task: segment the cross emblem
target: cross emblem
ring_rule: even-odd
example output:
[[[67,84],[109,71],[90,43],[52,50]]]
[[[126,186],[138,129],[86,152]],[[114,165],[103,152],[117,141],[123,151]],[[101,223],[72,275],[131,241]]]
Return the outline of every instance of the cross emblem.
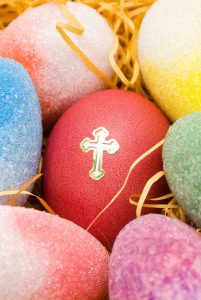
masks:
[[[109,135],[109,131],[103,127],[99,127],[92,132],[92,135],[96,138],[93,140],[89,139],[91,138],[86,138],[81,142],[80,147],[83,152],[86,153],[90,151],[93,151],[93,161],[92,168],[89,172],[89,176],[94,180],[99,180],[103,177],[105,176],[105,172],[103,169],[103,152],[105,151],[110,154],[114,154],[118,151],[120,147],[118,143],[115,139],[112,139],[108,141],[106,141],[106,137]]]

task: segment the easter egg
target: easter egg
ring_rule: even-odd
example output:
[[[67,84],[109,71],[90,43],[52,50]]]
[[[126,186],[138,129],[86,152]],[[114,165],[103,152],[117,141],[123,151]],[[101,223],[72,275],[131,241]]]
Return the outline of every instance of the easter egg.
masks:
[[[0,55],[6,57],[13,58],[23,64],[26,68],[31,76],[36,87],[40,100],[43,116],[44,129],[49,130],[62,113],[76,100],[85,95],[98,90],[105,88],[105,83],[94,74],[67,44],[56,29],[56,25],[61,22],[75,26],[56,3],[49,3],[27,10],[11,23],[3,32],[0,37]],[[108,77],[112,77],[114,72],[109,62],[109,55],[114,43],[114,36],[109,26],[102,16],[97,13],[94,9],[80,3],[68,2],[67,7],[84,28],[83,34],[67,33],[71,39],[98,68]]]
[[[39,163],[41,153],[42,135],[41,112],[38,98],[31,79],[26,70],[20,64],[9,59],[0,58],[0,141],[0,191],[3,192],[13,190],[17,190],[21,187],[36,175]],[[27,197],[22,195],[18,197],[16,204],[19,205],[24,203]],[[6,204],[10,196],[0,196],[0,204]]]
[[[32,209],[27,209],[20,207],[1,206],[0,211],[0,220],[1,218],[0,230],[0,298],[5,300],[12,299],[29,300],[27,299],[58,300],[96,300],[103,299],[107,292],[108,266],[108,253],[104,247],[92,236],[80,227],[65,219]]]
[[[119,234],[115,242],[111,256],[109,266],[109,295],[110,300],[140,300],[144,299],[167,300],[191,300],[200,299],[201,291],[201,287],[200,283],[201,277],[200,271],[201,263],[201,255],[200,251],[201,243],[201,237],[194,229],[178,220],[161,215],[151,214],[141,217],[127,224]]]
[[[141,70],[144,80],[149,91],[156,102],[165,113],[172,122],[185,115],[196,111],[200,111],[201,103],[201,53],[200,49],[201,41],[201,0],[179,0],[169,1],[159,0],[149,9],[143,20],[139,34],[138,53]]]
[[[50,136],[47,146],[44,161],[44,177],[43,182],[44,198],[58,215],[73,221],[86,229],[122,187],[131,165],[137,158],[150,148],[163,139],[169,126],[168,121],[160,111],[151,101],[136,93],[120,90],[104,90],[86,96],[65,112],[55,126]],[[124,225],[134,218],[136,208],[129,203],[129,198],[132,193],[140,194],[147,180],[158,171],[162,170],[162,164],[161,149],[159,148],[139,164],[133,171],[125,188],[115,201],[90,228],[90,232],[96,236],[104,245],[110,248],[117,234]],[[155,185],[152,195],[163,195],[166,184],[161,182]]]
[[[163,160],[164,168],[167,180],[170,187],[177,200],[189,217],[199,226],[201,226],[201,112],[195,112],[193,113],[181,118],[174,123],[169,130],[166,136],[163,148]]]

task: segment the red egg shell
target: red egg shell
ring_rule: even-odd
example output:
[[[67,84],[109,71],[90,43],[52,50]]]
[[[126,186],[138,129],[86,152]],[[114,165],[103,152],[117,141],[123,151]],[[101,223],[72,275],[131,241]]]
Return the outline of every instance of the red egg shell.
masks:
[[[109,202],[121,187],[132,163],[144,152],[164,138],[170,124],[162,113],[151,101],[136,93],[120,90],[104,90],[86,96],[64,113],[54,128],[50,136],[46,150],[44,165],[44,177],[43,186],[45,199],[58,214],[86,228]],[[96,222],[89,231],[110,249],[116,236],[123,226],[135,217],[135,207],[130,204],[128,200],[131,193],[140,194],[147,180],[158,171],[162,170],[161,149],[158,149],[138,165],[133,172],[125,189],[118,198],[111,206]],[[89,172],[92,167],[93,150],[83,154],[80,148],[81,142],[88,137],[93,140],[92,131],[100,127],[104,127],[110,132],[106,140],[114,139],[120,144],[120,149],[113,155],[103,152],[103,168],[106,173],[102,179],[95,181],[89,176]],[[150,196],[159,196],[165,193],[167,186],[164,180],[162,184],[156,183]]]

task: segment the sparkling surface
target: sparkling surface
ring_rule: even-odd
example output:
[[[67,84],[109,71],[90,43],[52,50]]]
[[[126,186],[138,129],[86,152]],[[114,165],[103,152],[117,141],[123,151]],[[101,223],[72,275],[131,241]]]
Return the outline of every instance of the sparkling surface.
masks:
[[[108,263],[108,254],[104,247],[94,238],[90,234],[71,222],[49,214],[31,209],[17,207],[1,206],[0,212],[0,299],[8,300],[12,299],[25,300],[101,300],[107,291]]]
[[[0,58],[0,140],[0,191],[15,190],[21,187],[34,176],[36,175],[41,152],[42,135],[41,116],[41,112],[39,103],[34,86],[29,76],[23,67],[19,64],[11,60]],[[6,203],[9,197],[0,197],[0,203]],[[18,198],[18,204],[22,204],[25,199],[24,195]]]
[[[190,218],[199,226],[201,226],[201,112],[196,112],[182,118],[175,122],[169,130],[163,147],[163,157],[164,169],[166,173],[166,177],[170,187],[176,198]]]
[[[139,35],[138,52],[142,74],[147,87],[160,108],[164,111],[171,121],[175,121],[178,118],[188,113],[201,110],[201,53],[200,49],[201,45],[201,0],[176,0],[172,1],[160,0],[153,5],[147,13],[142,23]]]
[[[110,259],[109,274],[109,284],[110,300],[196,300],[200,299],[201,291],[201,284],[200,286],[201,275],[200,271],[201,267],[201,256],[200,252],[201,242],[201,237],[189,226],[177,220],[160,215],[151,215],[151,214],[139,218],[131,222],[125,226],[116,239]]]
[[[22,14],[7,27],[1,35],[0,44],[0,55],[16,59],[26,67],[30,74],[34,82],[38,92],[42,108],[45,129],[50,128],[58,118],[74,101],[91,92],[104,88],[105,84],[93,74],[62,38],[56,28],[58,22],[70,23],[69,21],[63,14],[58,5],[52,3],[50,4],[45,4],[29,10]],[[104,73],[110,77],[114,74],[109,62],[109,54],[112,48],[114,40],[113,34],[106,21],[93,9],[83,4],[71,2],[67,4],[70,11],[80,22],[85,29],[84,33],[80,35],[69,33],[70,37],[73,41]]]

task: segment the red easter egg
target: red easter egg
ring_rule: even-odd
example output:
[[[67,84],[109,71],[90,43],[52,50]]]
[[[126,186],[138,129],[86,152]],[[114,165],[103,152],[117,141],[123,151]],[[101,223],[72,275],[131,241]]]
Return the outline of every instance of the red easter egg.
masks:
[[[55,126],[50,136],[46,150],[44,165],[44,177],[43,186],[45,199],[57,214],[78,224],[86,229],[119,190],[124,182],[132,163],[142,154],[164,138],[169,126],[169,122],[162,113],[151,101],[136,93],[120,90],[104,90],[86,96],[65,112]],[[145,184],[150,177],[162,169],[161,149],[158,149],[143,160],[133,171],[126,187],[117,199],[92,226],[89,231],[105,245],[110,249],[116,236],[123,226],[133,219],[135,214],[135,207],[129,203],[129,197],[132,193],[140,194]],[[155,196],[163,195],[167,187],[165,182],[161,183],[157,182],[151,194]]]

